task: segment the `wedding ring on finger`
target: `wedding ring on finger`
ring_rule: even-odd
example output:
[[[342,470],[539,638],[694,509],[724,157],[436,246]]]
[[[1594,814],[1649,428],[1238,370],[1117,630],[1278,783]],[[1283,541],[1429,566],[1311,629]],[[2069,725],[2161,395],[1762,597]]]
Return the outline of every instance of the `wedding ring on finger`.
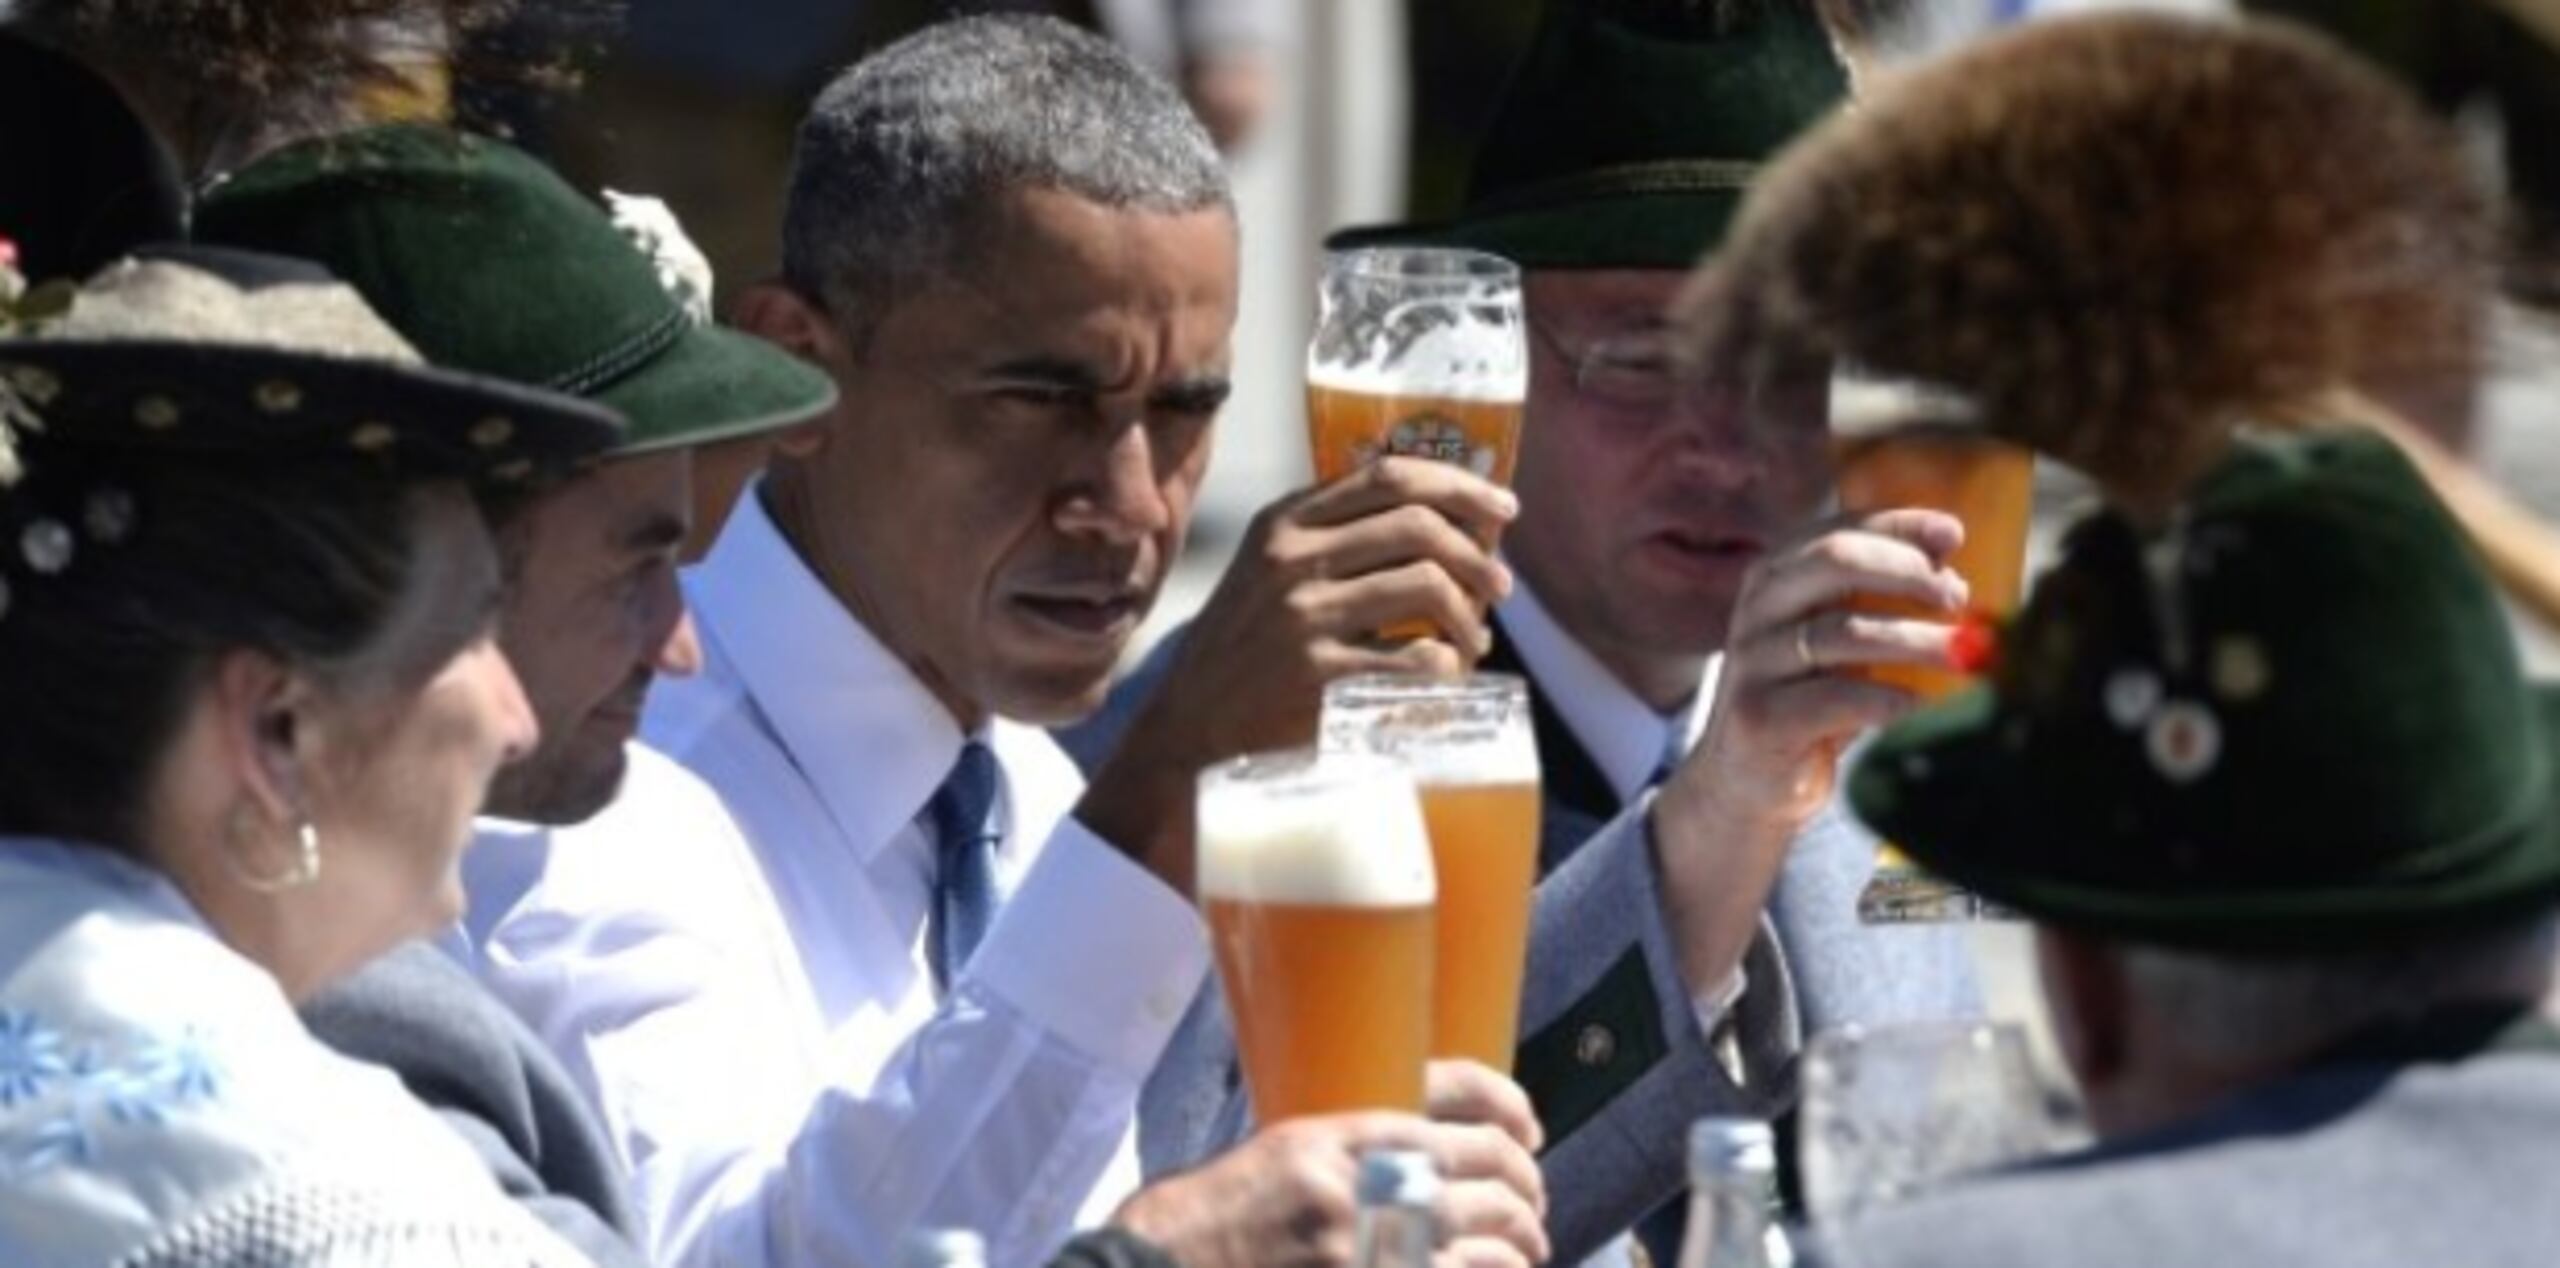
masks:
[[[1818,667],[1811,641],[1813,623],[1810,619],[1798,623],[1795,628],[1794,647],[1800,672],[1813,673]]]

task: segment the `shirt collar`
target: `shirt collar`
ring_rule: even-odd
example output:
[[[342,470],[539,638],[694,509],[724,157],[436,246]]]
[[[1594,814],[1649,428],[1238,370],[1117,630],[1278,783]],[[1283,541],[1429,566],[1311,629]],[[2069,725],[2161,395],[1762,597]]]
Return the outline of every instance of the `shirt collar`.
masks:
[[[0,836],[0,867],[45,874],[60,880],[111,889],[134,901],[201,928],[210,928],[190,901],[167,875],[112,848],[33,836]]]
[[[1682,706],[1668,715],[1657,713],[1559,624],[1524,578],[1496,610],[1504,632],[1539,691],[1601,770],[1622,802],[1630,802],[1644,790],[1665,758],[1686,753],[1703,729],[1722,657],[1711,656],[1699,687]]]
[[[712,655],[704,673],[731,677],[865,864],[921,813],[956,761],[965,736],[938,698],[830,592],[785,539],[762,504],[760,483],[749,487],[709,554],[685,575],[686,590]]]

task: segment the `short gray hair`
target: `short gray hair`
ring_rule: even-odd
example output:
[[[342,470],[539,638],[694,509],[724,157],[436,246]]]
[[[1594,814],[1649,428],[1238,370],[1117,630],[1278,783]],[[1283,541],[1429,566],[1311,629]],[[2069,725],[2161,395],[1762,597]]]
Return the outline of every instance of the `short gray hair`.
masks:
[[[2340,1040],[2355,1030],[2436,1005],[2467,1000],[2524,998],[2548,987],[2560,925],[2547,916],[2521,924],[2501,925],[2446,941],[2398,949],[2280,958],[2233,957],[2133,946],[2118,947],[2126,978],[2140,1005],[2174,1041],[2196,1056],[2223,1064],[2299,1055]]]
[[[916,279],[952,271],[979,214],[1012,190],[1057,189],[1115,208],[1172,214],[1233,207],[1227,174],[1208,132],[1173,90],[1107,41],[1052,18],[994,14],[930,26],[863,59],[824,88],[799,128],[783,226],[784,279],[805,296],[822,301],[856,343]]]

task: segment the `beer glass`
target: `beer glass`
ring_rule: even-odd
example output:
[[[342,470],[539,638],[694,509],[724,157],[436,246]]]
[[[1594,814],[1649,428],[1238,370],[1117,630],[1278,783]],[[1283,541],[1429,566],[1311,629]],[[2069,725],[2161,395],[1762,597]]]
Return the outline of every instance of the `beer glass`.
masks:
[[[1362,1109],[1421,1110],[1429,1036],[1435,890],[1430,851],[1412,778],[1392,761],[1372,756],[1304,750],[1247,756],[1211,768],[1200,777],[1197,798],[1197,881],[1257,1120],[1265,1124],[1293,1117]]]
[[[2032,512],[2034,460],[2031,451],[1991,437],[1962,417],[1961,408],[1922,392],[1850,380],[1842,384],[1835,399],[1833,452],[1839,503],[1845,512],[1864,512],[1913,507],[1944,511],[1964,523],[1964,542],[1947,563],[1967,583],[1971,597],[1963,621],[1986,631],[2015,611],[2023,588],[2026,545]],[[1920,870],[1889,844],[1880,851],[1876,873],[1860,899],[1861,916],[1876,923],[1966,920],[1985,914],[1973,896]],[[1896,665],[1872,667],[1863,672],[1877,681],[1905,688],[1927,702],[1941,699],[1968,684],[1970,675],[1959,669]],[[1851,603],[1855,609],[1895,616],[1935,618],[1936,612],[1905,601],[1872,596]]]
[[[1306,360],[1311,458],[1318,483],[1329,483],[1384,455],[1415,456],[1450,462],[1507,487],[1512,477],[1527,385],[1528,359],[1519,269],[1499,257],[1469,250],[1431,247],[1373,247],[1328,254],[1319,286],[1319,315]],[[1430,625],[1410,622],[1379,631],[1388,642],[1430,637]]]
[[[1965,524],[1964,542],[1947,562],[1971,591],[1967,620],[1988,625],[2008,617],[2018,605],[2023,584],[2025,550],[2032,507],[2033,459],[2032,452],[1965,426],[1946,423],[1919,423],[1863,435],[1843,435],[1834,442],[1834,461],[1841,509],[1855,512],[1914,507],[1945,511]],[[1970,676],[1953,669],[1895,665],[1868,670],[1876,680],[1903,687],[1928,700],[1938,700],[1966,686]],[[1877,598],[1859,601],[1859,609],[1899,616],[1935,615],[1906,601]]]
[[[1320,733],[1325,750],[1385,755],[1400,762],[1418,787],[1438,887],[1430,1055],[1470,1058],[1507,1074],[1512,1067],[1539,841],[1540,775],[1525,681],[1513,675],[1478,674],[1455,682],[1418,675],[1366,675],[1335,681],[1324,692]]]
[[[1309,430],[1316,481],[1329,482],[1384,454],[1415,455],[1458,464],[1497,483],[1509,483],[1515,462],[1528,367],[1519,270],[1509,262],[1480,252],[1436,247],[1359,248],[1328,255],[1319,288],[1319,316],[1307,359]]]
[[[1808,1214],[1818,1224],[1836,1223],[1960,1175],[2075,1147],[2086,1138],[2075,1106],[2046,1085],[2035,1069],[2022,1031],[2014,1024],[1940,1021],[1824,1032],[1809,1044],[1803,1061],[1800,1152]]]

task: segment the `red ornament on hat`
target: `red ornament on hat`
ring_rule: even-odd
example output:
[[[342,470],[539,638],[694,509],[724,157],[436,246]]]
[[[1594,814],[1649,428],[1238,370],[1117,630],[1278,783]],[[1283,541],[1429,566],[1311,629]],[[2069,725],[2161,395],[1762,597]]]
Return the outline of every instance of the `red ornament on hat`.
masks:
[[[1948,656],[1953,667],[1964,674],[1978,676],[1996,668],[1999,659],[2000,637],[1997,623],[1984,615],[1969,615],[1953,632],[1950,638]]]

